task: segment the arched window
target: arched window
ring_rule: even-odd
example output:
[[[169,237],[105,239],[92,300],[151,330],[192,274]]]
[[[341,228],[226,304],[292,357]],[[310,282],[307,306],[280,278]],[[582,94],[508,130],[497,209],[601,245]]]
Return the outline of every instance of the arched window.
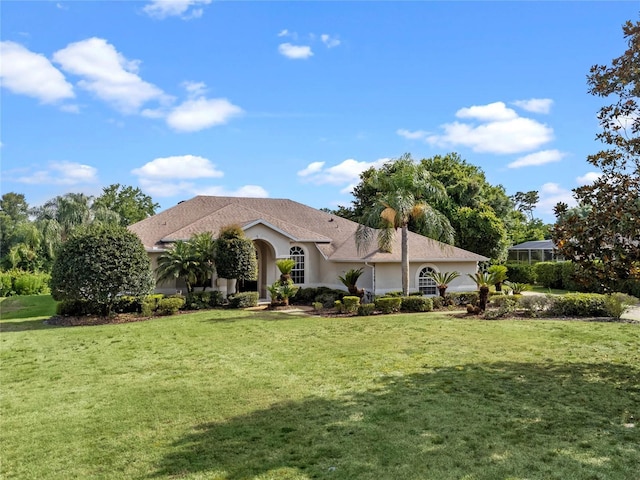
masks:
[[[435,281],[428,276],[431,272],[435,272],[434,268],[429,267],[425,267],[419,272],[418,285],[419,291],[424,295],[437,295],[437,285]]]
[[[295,284],[304,284],[305,280],[305,256],[304,251],[300,246],[295,246],[290,248],[290,257],[296,262],[291,272],[291,278]]]

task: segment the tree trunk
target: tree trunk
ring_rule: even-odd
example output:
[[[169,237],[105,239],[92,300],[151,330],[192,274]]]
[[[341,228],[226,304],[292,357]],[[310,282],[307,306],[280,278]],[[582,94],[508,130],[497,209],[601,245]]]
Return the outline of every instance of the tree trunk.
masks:
[[[482,311],[485,311],[488,298],[489,291],[489,287],[487,286],[481,286],[479,290],[479,306]]]
[[[446,291],[448,287],[446,286],[438,286],[439,293],[442,298],[444,299],[446,295]]]
[[[406,223],[402,225],[401,247],[402,261],[402,287],[403,295],[408,297],[409,291],[409,266],[408,243],[408,224]]]

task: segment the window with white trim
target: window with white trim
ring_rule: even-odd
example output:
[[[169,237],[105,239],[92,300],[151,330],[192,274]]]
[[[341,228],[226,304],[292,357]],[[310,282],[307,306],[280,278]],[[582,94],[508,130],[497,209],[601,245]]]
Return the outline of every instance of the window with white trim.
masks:
[[[420,292],[424,295],[437,295],[437,285],[435,281],[428,276],[431,273],[436,271],[430,267],[425,267],[419,272],[418,284],[418,288]]]
[[[304,284],[305,280],[305,256],[304,251],[300,246],[295,246],[290,248],[290,258],[296,262],[291,272],[291,278],[295,284]]]

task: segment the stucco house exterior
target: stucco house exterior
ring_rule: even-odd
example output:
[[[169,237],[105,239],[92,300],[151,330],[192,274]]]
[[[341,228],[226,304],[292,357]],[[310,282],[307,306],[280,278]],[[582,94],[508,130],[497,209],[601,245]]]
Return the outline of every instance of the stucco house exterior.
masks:
[[[157,267],[157,258],[177,240],[187,240],[195,233],[210,232],[216,237],[221,228],[234,224],[239,225],[253,242],[257,252],[259,272],[257,282],[242,285],[243,290],[257,290],[261,299],[268,299],[268,287],[280,277],[275,263],[276,259],[291,258],[297,260],[291,276],[295,284],[304,287],[326,286],[332,288],[345,289],[337,277],[350,269],[363,267],[364,271],[358,282],[358,286],[376,295],[401,290],[401,255],[400,234],[399,230],[391,253],[381,252],[374,241],[366,252],[358,252],[355,240],[357,223],[287,199],[198,196],[128,227],[140,237],[151,258],[153,268]],[[467,275],[476,273],[479,262],[488,258],[414,233],[409,233],[410,291],[420,290],[427,295],[437,295],[436,284],[425,276],[429,270],[444,272],[457,271],[462,275],[451,283],[449,291],[473,291],[477,287]],[[212,288],[225,294],[235,291],[235,282],[213,276]],[[155,291],[165,293],[174,293],[185,288],[179,283],[160,283]]]

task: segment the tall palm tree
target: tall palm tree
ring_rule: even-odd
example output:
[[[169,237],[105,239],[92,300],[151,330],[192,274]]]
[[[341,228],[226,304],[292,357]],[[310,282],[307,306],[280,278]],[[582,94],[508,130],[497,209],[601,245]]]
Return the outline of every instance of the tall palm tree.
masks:
[[[380,251],[390,252],[396,231],[401,228],[402,284],[403,295],[408,295],[409,282],[408,226],[411,219],[422,221],[427,228],[427,236],[443,239],[448,243],[453,243],[454,232],[447,218],[434,206],[446,198],[446,192],[443,184],[431,176],[430,172],[415,162],[407,154],[395,161],[392,169],[374,171],[369,180],[370,184],[377,191],[376,202],[365,210],[356,232],[356,244],[359,251],[366,250],[376,235]]]
[[[156,271],[158,282],[169,280],[174,280],[180,278],[184,279],[188,293],[193,293],[193,286],[198,280],[198,274],[200,265],[196,258],[193,246],[188,242],[179,240],[175,242],[171,248],[159,256]]]

